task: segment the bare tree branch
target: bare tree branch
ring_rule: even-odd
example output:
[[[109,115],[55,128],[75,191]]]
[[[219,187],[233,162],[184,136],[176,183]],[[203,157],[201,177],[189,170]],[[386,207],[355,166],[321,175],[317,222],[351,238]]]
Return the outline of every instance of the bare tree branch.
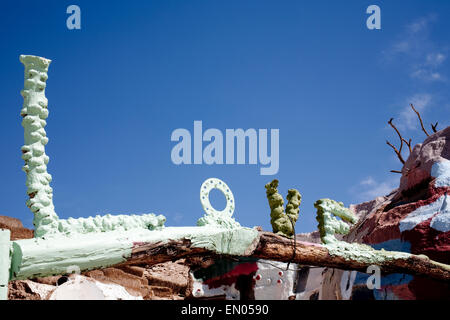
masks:
[[[397,155],[399,159],[402,164],[405,164],[405,161],[402,156],[399,150],[393,145],[388,141],[386,139],[386,142],[389,146],[393,148],[393,149]]]
[[[425,128],[424,127],[423,122],[421,118],[420,113],[414,108],[413,104],[410,104],[410,105],[413,110],[417,115],[419,119],[421,126],[421,127],[423,131],[427,136],[428,137],[429,135]]]
[[[394,118],[391,118],[388,122],[389,125],[395,130],[399,137],[400,141],[400,147],[398,151],[400,153],[401,153],[403,145],[403,143],[404,139],[402,137],[400,133],[396,127],[393,123]]]
[[[391,118],[388,122],[389,125],[394,129],[398,136],[400,141],[400,148],[398,149],[392,144],[388,141],[385,142],[394,150],[397,155],[397,156],[402,164],[405,164],[405,161],[402,155],[402,153],[403,143],[404,143],[408,146],[410,154],[412,152],[411,143],[412,140],[410,138],[408,141],[402,137],[401,133],[399,131],[393,123],[394,118]],[[391,170],[391,172],[396,173],[402,173],[401,171],[393,170]]]
[[[410,154],[412,152],[411,143],[412,139],[409,139],[408,143],[405,139],[402,138],[406,145],[408,146]]]

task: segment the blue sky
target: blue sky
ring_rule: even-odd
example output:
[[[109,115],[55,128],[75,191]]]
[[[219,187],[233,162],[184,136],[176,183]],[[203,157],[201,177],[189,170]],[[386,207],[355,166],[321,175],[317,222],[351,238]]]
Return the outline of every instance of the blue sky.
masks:
[[[203,212],[199,199],[199,187],[206,178],[216,177],[225,181],[233,191],[236,202],[235,218],[243,225],[271,228],[264,184],[275,178],[280,180],[280,191],[284,197],[290,187],[299,189],[303,196],[297,233],[316,230],[314,200],[329,197],[349,204],[371,199],[397,186],[399,176],[388,171],[401,168],[400,163],[385,141],[398,142],[387,121],[392,116],[404,135],[417,143],[425,138],[407,105],[413,101],[427,123],[439,121],[441,129],[450,124],[450,102],[449,95],[450,1],[145,1],[3,1],[0,13],[0,67],[2,78],[0,90],[2,101],[0,112],[0,214],[18,217],[30,228],[33,214],[26,208],[25,175],[21,170],[20,148],[23,143],[20,110],[22,105],[23,67],[19,61],[19,54],[34,54],[52,59],[46,91],[50,113],[46,130],[50,140],[46,150],[51,159],[48,168],[53,177],[54,202],[58,215],[63,218],[103,214],[160,213],[167,217],[167,226],[194,225]],[[193,131],[193,120],[202,120],[204,129],[264,128],[280,130],[280,169],[276,176],[261,176],[256,165],[174,165],[171,160],[171,132],[179,127]],[[367,30],[365,9],[373,3],[381,7],[381,30]],[[81,8],[81,30],[68,30],[66,8],[75,3]],[[219,208],[226,204],[215,192],[211,200]]]

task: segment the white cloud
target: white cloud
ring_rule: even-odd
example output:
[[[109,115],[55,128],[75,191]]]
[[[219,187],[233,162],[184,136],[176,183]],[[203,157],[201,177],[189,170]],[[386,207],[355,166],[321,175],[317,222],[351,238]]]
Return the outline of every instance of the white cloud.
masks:
[[[362,201],[369,201],[374,199],[378,197],[388,195],[392,191],[398,187],[399,182],[398,177],[393,177],[385,181],[378,182],[373,178],[369,176],[361,181],[357,186],[352,189],[352,193],[358,192],[358,198]]]
[[[413,78],[425,81],[444,81],[445,77],[439,72],[439,67],[443,64],[446,59],[446,55],[440,52],[435,53],[428,53],[425,58],[425,62],[414,67],[413,68],[413,72],[409,75]]]
[[[391,45],[384,53],[391,58],[395,58],[399,55],[406,55],[412,57],[419,55],[423,55],[423,50],[427,49],[429,43],[428,36],[429,26],[435,19],[428,16],[427,17],[423,17],[412,23],[406,26],[403,31],[399,34],[397,38],[398,40]]]
[[[435,72],[432,70],[424,68],[419,68],[411,73],[411,77],[414,78],[425,81],[442,81],[446,79],[438,72]]]
[[[402,63],[405,67],[407,72],[412,79],[429,82],[440,81],[446,81],[446,76],[442,73],[441,68],[447,57],[445,48],[440,48],[431,40],[429,35],[432,24],[437,20],[435,15],[429,15],[418,19],[405,27],[403,31],[398,35],[397,40],[388,49],[383,52],[385,58],[389,61],[397,63]]]
[[[361,185],[369,185],[367,186],[373,185],[375,184],[375,180],[371,177],[370,176],[360,182]]]
[[[436,67],[442,64],[446,59],[446,55],[442,53],[438,52],[439,53],[429,53],[426,57],[426,65]]]
[[[412,44],[408,41],[401,41],[392,45],[391,49],[386,52],[389,54],[403,53],[407,53],[411,50]]]
[[[422,17],[415,21],[409,24],[406,28],[409,34],[416,34],[427,30],[430,24],[436,20],[436,15],[432,14],[424,17]]]
[[[432,95],[425,93],[420,94],[416,94],[405,101],[405,106],[400,113],[400,119],[398,127],[402,129],[416,129],[420,126],[417,116],[413,110],[411,109],[410,104],[413,104],[415,108],[418,112],[422,114],[431,104],[432,100]]]

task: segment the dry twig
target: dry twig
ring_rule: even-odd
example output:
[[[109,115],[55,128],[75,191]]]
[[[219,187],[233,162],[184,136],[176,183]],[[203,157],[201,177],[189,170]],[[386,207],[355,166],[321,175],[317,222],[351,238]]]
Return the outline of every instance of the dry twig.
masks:
[[[410,104],[410,105],[413,110],[417,115],[419,119],[421,126],[422,129],[427,136],[428,137],[429,135],[425,128],[424,127],[423,122],[421,118],[420,113],[414,108],[413,104]]]
[[[402,137],[400,133],[396,127],[393,123],[394,118],[391,118],[388,122],[389,125],[395,130],[399,137],[400,141],[400,145],[399,149],[398,149],[388,141],[385,142],[395,151],[395,152],[401,163],[404,164],[405,162],[405,161],[402,156],[401,152],[403,147],[403,142],[406,142],[406,140]],[[411,141],[410,139],[409,144],[407,145],[410,145]]]
[[[409,149],[410,154],[412,152],[411,143],[412,139],[409,139],[408,143],[407,141],[403,139],[403,140],[405,143],[405,145],[406,143]]]

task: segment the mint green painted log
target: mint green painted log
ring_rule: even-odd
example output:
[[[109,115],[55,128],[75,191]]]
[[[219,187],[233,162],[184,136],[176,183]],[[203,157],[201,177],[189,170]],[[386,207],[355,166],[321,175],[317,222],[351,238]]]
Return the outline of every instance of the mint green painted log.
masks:
[[[58,235],[47,239],[37,238],[13,241],[12,270],[12,280],[71,273],[75,268],[83,271],[111,266],[125,262],[131,259],[134,248],[148,244],[155,244],[159,245],[173,241],[189,241],[190,248],[199,249],[219,254],[244,256],[251,253],[258,242],[259,234],[257,230],[243,227],[228,229],[209,226],[201,227],[168,227],[161,230],[155,230],[135,229],[127,231],[113,231],[100,233],[74,234],[70,236]],[[151,260],[152,252],[145,254]]]
[[[8,293],[8,283],[10,276],[10,267],[11,263],[10,256],[10,231],[6,229],[0,229],[0,300],[6,300]]]
[[[124,232],[114,231],[96,234],[77,234],[70,237],[62,236],[46,239],[32,239],[13,241],[12,270],[12,280],[72,273],[76,270],[82,271],[118,265],[135,264],[155,264],[191,256],[231,255],[236,256],[250,256],[255,258],[348,270],[357,270],[363,272],[371,265],[377,264],[383,273],[405,273],[429,277],[442,281],[450,281],[450,266],[433,261],[425,256],[379,250],[375,250],[366,246],[351,247],[353,243],[343,247],[347,252],[334,251],[329,246],[297,241],[294,256],[292,239],[266,232],[259,232],[255,229],[245,228],[222,228],[206,226],[202,227],[170,227],[157,231],[137,229]]]

